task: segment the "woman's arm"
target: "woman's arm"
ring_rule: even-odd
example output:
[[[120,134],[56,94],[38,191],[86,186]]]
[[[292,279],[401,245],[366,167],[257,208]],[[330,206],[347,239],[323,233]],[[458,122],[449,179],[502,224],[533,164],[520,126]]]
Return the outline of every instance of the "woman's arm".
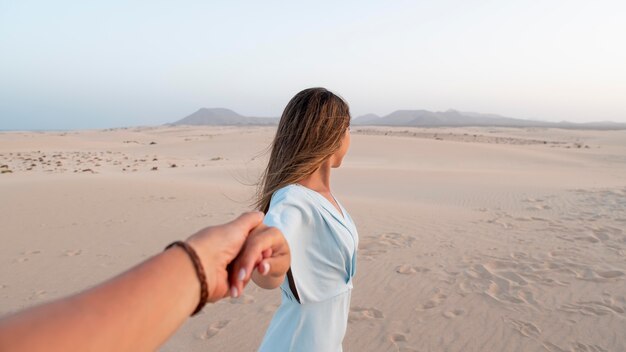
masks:
[[[194,310],[200,298],[200,286],[191,260],[182,248],[174,247],[153,257],[122,274],[106,282],[79,294],[35,307],[0,320],[0,351],[143,351],[154,350],[178,329]],[[227,265],[235,258],[251,230],[262,221],[262,213],[246,213],[230,223],[207,228],[190,237],[187,241],[195,250],[201,259],[207,278],[209,289],[209,300],[213,302],[225,297],[229,291]],[[273,236],[281,236],[280,232],[273,232]],[[244,288],[238,287],[235,296]]]
[[[239,255],[233,263],[233,269],[231,273],[231,284],[239,289],[247,284],[251,278],[259,287],[266,289],[273,289],[281,285],[290,266],[290,252],[289,247],[283,235],[277,236],[273,233],[281,233],[276,227],[268,227],[261,224],[250,234]],[[256,272],[253,268],[257,268]]]

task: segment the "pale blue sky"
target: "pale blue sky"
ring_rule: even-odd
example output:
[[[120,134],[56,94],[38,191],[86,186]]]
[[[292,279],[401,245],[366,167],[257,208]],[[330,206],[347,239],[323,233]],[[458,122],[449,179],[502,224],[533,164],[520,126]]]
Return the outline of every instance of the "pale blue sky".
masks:
[[[60,1],[0,0],[0,129],[72,129],[161,124],[182,118],[201,107],[226,107],[249,116],[279,116],[288,100],[298,91],[309,86],[325,86],[349,100],[354,117],[368,112],[384,115],[398,109],[458,110],[500,114],[505,116],[553,121],[626,121],[626,6],[624,1],[525,1],[510,0],[488,1],[463,0],[411,1],[326,1],[306,2],[270,1]]]

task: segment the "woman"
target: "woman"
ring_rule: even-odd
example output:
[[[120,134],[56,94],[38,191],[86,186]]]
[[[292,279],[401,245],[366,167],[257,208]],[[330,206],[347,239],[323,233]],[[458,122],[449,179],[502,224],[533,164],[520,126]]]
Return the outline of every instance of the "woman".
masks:
[[[260,348],[261,351],[341,351],[347,323],[352,285],[352,278],[355,273],[358,234],[351,217],[332,194],[330,185],[331,169],[339,167],[350,145],[349,125],[350,121],[349,107],[340,97],[323,88],[312,88],[301,91],[293,97],[284,110],[273,143],[268,165],[260,181],[257,208],[266,213],[264,224],[278,228],[286,238],[291,252],[291,263],[284,263],[283,257],[269,258],[274,261],[266,263],[265,257],[276,257],[269,253],[264,253],[263,258],[259,258],[258,270],[251,274],[252,279],[258,286],[269,289],[281,286],[282,302],[271,322]],[[244,271],[240,277],[245,281],[248,277]]]

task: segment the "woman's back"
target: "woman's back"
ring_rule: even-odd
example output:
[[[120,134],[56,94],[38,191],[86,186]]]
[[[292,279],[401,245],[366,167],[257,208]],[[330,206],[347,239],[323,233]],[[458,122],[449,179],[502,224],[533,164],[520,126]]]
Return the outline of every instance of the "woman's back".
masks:
[[[291,270],[294,284],[300,303],[295,297],[290,288],[288,279],[281,284],[281,297],[282,301],[271,322],[260,349],[262,351],[341,351],[341,345],[346,329],[349,310],[352,281],[356,268],[356,251],[358,247],[358,235],[355,225],[346,210],[337,202],[341,211],[337,209],[322,195],[308,188],[294,184],[283,187],[274,193],[264,223],[279,228],[287,240],[291,253]]]

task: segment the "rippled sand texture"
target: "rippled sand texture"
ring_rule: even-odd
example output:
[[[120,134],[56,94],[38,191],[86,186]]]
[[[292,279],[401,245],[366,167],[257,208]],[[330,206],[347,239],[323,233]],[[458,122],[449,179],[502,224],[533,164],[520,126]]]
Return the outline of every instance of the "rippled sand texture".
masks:
[[[626,131],[573,131],[549,129],[475,128],[442,128],[438,129],[366,127],[354,129],[350,153],[333,177],[333,190],[358,224],[361,242],[347,335],[343,347],[348,351],[626,351]],[[0,132],[0,216],[3,244],[0,248],[0,315],[78,290],[104,279],[162,249],[168,243],[207,225],[225,221],[247,208],[255,179],[268,156],[261,154],[275,132],[270,127],[160,127],[71,132]],[[279,302],[279,293],[250,286],[241,298],[225,300],[208,308],[191,320],[163,347],[162,351],[248,351],[256,349]]]

